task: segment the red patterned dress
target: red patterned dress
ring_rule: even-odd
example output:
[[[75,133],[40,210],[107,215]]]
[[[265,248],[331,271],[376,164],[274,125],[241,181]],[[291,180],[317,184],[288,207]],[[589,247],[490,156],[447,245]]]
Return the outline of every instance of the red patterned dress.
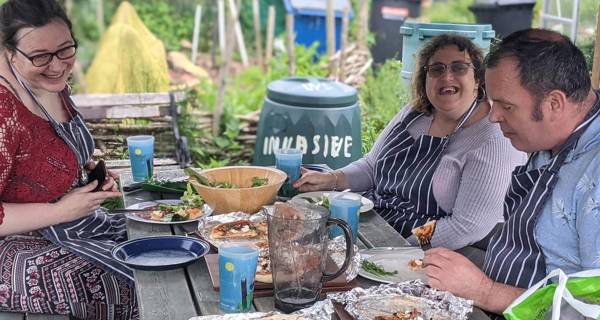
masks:
[[[27,235],[16,235],[0,238],[0,310],[53,314],[70,314],[73,318],[94,319],[136,319],[138,315],[133,284],[124,277],[118,276],[80,256],[43,238],[38,232]],[[44,203],[53,201],[68,192],[77,177],[78,165],[74,153],[54,131],[47,121],[30,112],[9,90],[0,85],[0,224],[4,216],[3,203]]]

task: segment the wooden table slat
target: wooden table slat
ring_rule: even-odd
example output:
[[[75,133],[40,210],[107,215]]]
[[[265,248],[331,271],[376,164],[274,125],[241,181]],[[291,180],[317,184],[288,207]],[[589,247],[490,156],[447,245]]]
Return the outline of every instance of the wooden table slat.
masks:
[[[400,236],[386,221],[373,211],[361,213],[359,223],[359,230],[358,232],[360,240],[369,248],[376,247],[397,247],[410,246],[410,243]]]
[[[0,320],[22,320],[25,318],[25,314],[24,313],[12,312],[0,312]]]
[[[193,316],[197,315],[193,299],[186,278],[184,269],[178,269],[163,271],[148,271],[134,270],[134,276],[136,280],[136,292],[138,297],[144,297],[138,299],[140,313],[141,319],[188,319]],[[146,236],[169,235],[174,233],[169,225],[149,224],[128,220],[128,232],[130,240]]]
[[[269,312],[274,310],[275,309],[274,305],[274,301],[273,297],[264,297],[260,298],[255,298],[254,301],[254,305],[257,311],[264,312]]]

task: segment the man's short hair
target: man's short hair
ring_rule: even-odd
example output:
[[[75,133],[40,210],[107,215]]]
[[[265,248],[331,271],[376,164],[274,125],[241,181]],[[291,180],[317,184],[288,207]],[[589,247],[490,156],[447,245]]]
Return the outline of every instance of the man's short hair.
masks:
[[[511,58],[516,61],[521,84],[526,89],[536,98],[538,106],[547,94],[554,90],[560,90],[567,96],[570,101],[577,103],[584,101],[591,88],[591,82],[584,55],[566,36],[550,30],[538,29],[525,29],[513,33],[498,43],[494,44],[485,60],[486,68],[495,68],[503,58]]]

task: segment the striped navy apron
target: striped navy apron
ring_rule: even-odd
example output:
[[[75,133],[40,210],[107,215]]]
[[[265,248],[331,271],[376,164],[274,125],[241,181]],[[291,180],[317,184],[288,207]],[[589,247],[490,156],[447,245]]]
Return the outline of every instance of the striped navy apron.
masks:
[[[556,184],[559,178],[558,174],[567,156],[575,147],[579,138],[590,124],[600,114],[600,101],[588,114],[585,121],[579,125],[550,163],[538,169],[527,170],[532,161],[539,153],[532,154],[526,165],[517,167],[514,171],[511,180],[511,184],[505,199],[504,214],[505,221],[501,229],[494,234],[486,253],[483,271],[493,280],[502,283],[523,288],[528,288],[542,279],[546,276],[546,267],[544,258],[540,248],[535,238],[535,228],[538,216]]]
[[[132,282],[134,281],[132,270],[126,266],[113,259],[110,252],[116,243],[127,240],[126,218],[122,215],[107,215],[101,208],[86,217],[70,222],[52,226],[39,230],[44,237],[54,243],[69,250],[78,255],[88,259],[104,269],[119,275]],[[88,183],[87,173],[85,166],[92,157],[94,149],[94,141],[84,122],[82,115],[75,109],[74,104],[66,90],[59,93],[63,103],[71,115],[71,120],[65,123],[60,123],[53,118],[39,101],[28,86],[23,82],[17,74],[13,71],[15,77],[47,118],[51,126],[57,134],[70,148],[75,153],[79,169],[78,177],[73,183],[73,187],[81,187]],[[69,105],[74,107],[74,114],[70,111]]]
[[[409,113],[404,120],[399,123],[390,131],[388,140],[384,142],[380,155],[375,165],[375,188],[372,196],[377,212],[404,237],[409,237],[413,228],[423,225],[430,220],[452,215],[443,211],[436,202],[432,189],[433,175],[443,154],[451,139],[467,121],[478,105],[478,101],[475,100],[459,122],[457,126],[448,137],[435,137],[427,135],[423,135],[416,139],[412,138],[407,128],[424,114],[416,112]]]

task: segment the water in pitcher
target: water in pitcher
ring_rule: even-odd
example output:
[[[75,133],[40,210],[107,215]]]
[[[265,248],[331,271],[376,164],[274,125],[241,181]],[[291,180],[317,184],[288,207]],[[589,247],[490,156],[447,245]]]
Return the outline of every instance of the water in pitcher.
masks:
[[[269,245],[271,257],[275,302],[275,306],[283,311],[288,312],[304,308],[313,304],[320,296],[323,282],[331,280],[344,272],[347,267],[347,262],[336,273],[330,274],[325,272],[325,265],[327,254],[328,230],[330,225],[338,225],[345,229],[346,241],[351,241],[351,232],[348,224],[340,220],[336,221],[329,220],[329,211],[323,207],[310,204],[289,202],[274,204],[272,212],[268,213],[269,233]],[[346,253],[348,262],[351,255],[351,249],[349,246]]]

